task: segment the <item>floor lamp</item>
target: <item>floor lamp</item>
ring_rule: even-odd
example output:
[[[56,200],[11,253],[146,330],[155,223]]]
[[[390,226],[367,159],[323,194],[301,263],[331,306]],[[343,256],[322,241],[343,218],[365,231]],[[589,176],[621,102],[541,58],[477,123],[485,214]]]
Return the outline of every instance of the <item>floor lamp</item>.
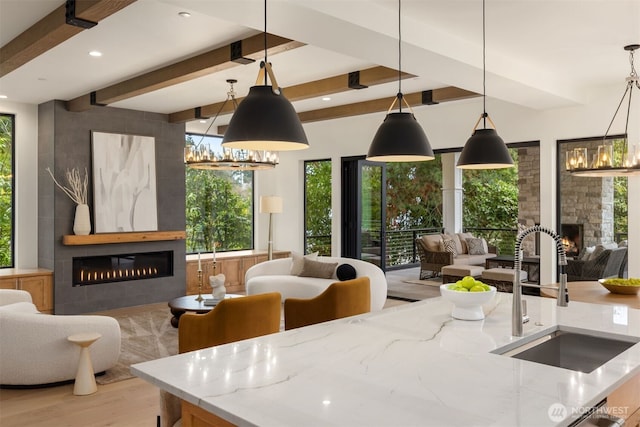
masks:
[[[260,196],[260,200],[259,209],[260,213],[268,213],[269,215],[268,249],[268,260],[273,260],[273,226],[272,215],[275,213],[282,213],[282,198],[279,196]]]

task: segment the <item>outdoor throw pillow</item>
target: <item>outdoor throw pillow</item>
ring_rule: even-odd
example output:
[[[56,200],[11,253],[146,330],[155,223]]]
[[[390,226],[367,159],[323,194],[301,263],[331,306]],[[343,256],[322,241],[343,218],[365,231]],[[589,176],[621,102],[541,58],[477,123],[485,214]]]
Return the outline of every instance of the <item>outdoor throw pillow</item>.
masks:
[[[339,280],[342,281],[354,279],[357,277],[356,271],[354,267],[349,264],[342,264],[337,267],[336,271],[336,275]]]
[[[338,264],[339,263],[329,263],[310,260],[305,258],[303,261],[303,267],[301,273],[297,276],[302,277],[310,277],[330,279],[334,277],[334,273]]]
[[[457,256],[458,252],[457,252],[455,243],[452,238],[446,235],[445,234],[442,238],[441,247],[441,251],[447,252],[451,252],[455,258]]]
[[[292,251],[292,257],[293,259],[290,274],[298,276],[302,272],[304,259],[316,260],[317,256],[318,256],[318,252],[316,252],[303,256],[300,254]]]
[[[479,238],[467,238],[466,241],[469,255],[482,255],[487,254],[486,245],[483,241],[485,239]]]

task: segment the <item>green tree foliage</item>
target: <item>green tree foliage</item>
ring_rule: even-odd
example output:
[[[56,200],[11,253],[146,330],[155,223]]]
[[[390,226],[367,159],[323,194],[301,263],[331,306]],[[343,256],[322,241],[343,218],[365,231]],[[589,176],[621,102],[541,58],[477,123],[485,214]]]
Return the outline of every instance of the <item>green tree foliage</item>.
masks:
[[[617,240],[622,240],[627,238],[628,228],[628,194],[627,187],[628,177],[614,177],[613,181],[614,189],[614,232],[617,236],[614,236]],[[623,165],[627,155],[624,138],[612,141],[614,154],[613,158],[614,166],[619,165]],[[620,239],[618,235],[622,235]]]
[[[248,249],[253,248],[253,171],[220,171],[186,168],[186,216],[187,252],[194,252],[199,251],[212,252],[215,244],[216,250],[224,251]],[[186,135],[186,144],[196,145],[192,135]]]
[[[465,229],[488,228],[498,229],[517,230],[518,214],[518,186],[517,149],[509,149],[516,167],[511,168],[488,170],[464,170],[463,175],[464,200],[463,205],[463,225]],[[491,243],[498,246],[500,253],[513,253],[513,249],[517,232],[483,232],[479,231],[474,233],[484,237]]]
[[[331,197],[331,160],[305,161],[305,253],[310,253],[318,251],[320,255],[331,255],[331,224],[332,220]]]
[[[613,181],[614,189],[614,233],[621,235],[619,240],[623,240],[628,238],[628,177],[614,177]],[[617,239],[620,236],[613,236]]]
[[[252,248],[252,218],[252,172],[218,171],[199,170],[186,168],[186,212],[187,252],[201,251],[208,252],[213,251],[213,243],[216,242],[216,249],[221,251],[247,249]]]
[[[0,267],[8,267],[13,265],[12,253],[13,219],[13,211],[12,207],[13,197],[13,173],[12,169],[13,135],[13,116],[4,115],[0,115]]]
[[[426,228],[442,228],[442,171],[441,156],[436,154],[436,159],[428,162],[392,163],[387,163],[387,230],[404,230]]]

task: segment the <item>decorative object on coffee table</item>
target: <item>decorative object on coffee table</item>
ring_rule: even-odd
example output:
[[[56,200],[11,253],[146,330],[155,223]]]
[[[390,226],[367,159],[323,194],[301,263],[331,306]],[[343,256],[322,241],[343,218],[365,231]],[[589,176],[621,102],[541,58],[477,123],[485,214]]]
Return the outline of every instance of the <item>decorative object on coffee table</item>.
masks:
[[[215,300],[219,300],[224,298],[226,294],[226,289],[224,285],[225,283],[225,274],[219,274],[215,275],[215,268],[214,270],[214,275],[209,277],[209,282],[212,288],[212,295]]]

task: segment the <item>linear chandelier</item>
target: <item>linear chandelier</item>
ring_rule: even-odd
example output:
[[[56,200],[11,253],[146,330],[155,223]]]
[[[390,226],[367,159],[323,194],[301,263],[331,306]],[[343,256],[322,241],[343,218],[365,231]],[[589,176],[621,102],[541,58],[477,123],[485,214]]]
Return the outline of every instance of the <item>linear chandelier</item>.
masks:
[[[579,147],[566,151],[566,170],[575,176],[592,177],[602,177],[621,176],[640,175],[640,146],[634,144],[629,150],[628,137],[628,129],[632,95],[634,87],[640,89],[640,80],[634,66],[634,51],[640,48],[640,43],[624,46],[625,51],[629,51],[631,71],[629,77],[626,78],[626,88],[604,136],[602,144],[597,147],[597,153],[592,155],[591,162],[587,147]],[[623,103],[628,93],[628,99],[622,152],[620,156],[614,156],[613,141],[607,139],[608,134]]]
[[[212,126],[227,102],[232,101],[235,110],[237,103],[233,84],[238,81],[234,79],[229,79],[230,89],[227,93],[227,97],[213,118],[207,129],[197,144],[191,144],[187,140],[184,151],[184,161],[186,166],[193,169],[210,170],[261,170],[274,168],[280,162],[277,153],[263,150],[234,149],[222,147],[221,152],[216,145],[204,140]]]

